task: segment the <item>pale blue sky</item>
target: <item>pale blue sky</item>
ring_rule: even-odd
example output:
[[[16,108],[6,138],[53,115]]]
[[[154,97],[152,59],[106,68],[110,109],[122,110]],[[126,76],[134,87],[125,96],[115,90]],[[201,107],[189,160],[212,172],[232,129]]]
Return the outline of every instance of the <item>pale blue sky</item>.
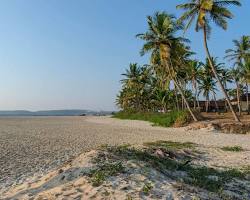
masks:
[[[76,108],[101,110],[115,110],[115,99],[120,86],[121,75],[130,62],[147,63],[147,57],[140,57],[139,52],[142,42],[135,38],[136,34],[146,31],[146,16],[152,14],[156,11],[165,11],[180,16],[175,8],[176,4],[183,2],[182,0],[85,0],[1,0],[0,5],[0,110],[7,110],[26,109],[30,110],[53,109],[67,109]],[[244,34],[250,34],[250,1],[242,0],[243,6],[234,10],[235,18],[229,22],[229,28],[227,32],[214,28],[209,45],[213,54],[223,59],[225,49],[230,48],[232,44],[232,39],[237,38]],[[190,30],[186,36],[192,41],[191,47],[197,52],[197,57],[204,60],[204,52],[200,34]]]

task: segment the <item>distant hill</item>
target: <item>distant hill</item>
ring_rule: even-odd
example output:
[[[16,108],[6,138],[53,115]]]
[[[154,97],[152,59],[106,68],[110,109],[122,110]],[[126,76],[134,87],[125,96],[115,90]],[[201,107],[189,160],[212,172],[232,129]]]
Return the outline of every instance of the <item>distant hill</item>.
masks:
[[[108,115],[112,113],[111,111],[99,111],[83,110],[73,109],[71,110],[51,110],[33,111],[35,112],[24,110],[5,111],[0,111],[0,116],[72,116],[91,115]]]

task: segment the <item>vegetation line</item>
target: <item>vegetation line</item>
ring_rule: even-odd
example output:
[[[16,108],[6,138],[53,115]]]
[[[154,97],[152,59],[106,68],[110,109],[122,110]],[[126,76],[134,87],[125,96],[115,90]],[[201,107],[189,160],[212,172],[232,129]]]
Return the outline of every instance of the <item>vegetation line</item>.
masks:
[[[125,78],[121,80],[122,88],[117,97],[117,104],[124,112],[133,113],[152,113],[166,113],[170,111],[188,111],[194,121],[198,121],[197,113],[200,111],[211,111],[224,112],[231,111],[236,122],[241,121],[236,112],[237,110],[240,116],[243,110],[249,112],[248,83],[250,83],[250,36],[243,36],[238,40],[233,40],[235,48],[226,50],[225,58],[233,62],[232,68],[226,67],[224,63],[218,61],[217,57],[212,55],[208,46],[208,41],[210,37],[212,28],[211,22],[226,31],[228,24],[228,20],[234,18],[229,6],[242,6],[239,0],[210,0],[206,1],[198,0],[190,0],[176,7],[185,11],[178,19],[174,15],[164,12],[157,12],[152,16],[147,16],[147,31],[136,35],[136,37],[144,41],[144,43],[140,52],[141,56],[150,53],[150,59],[149,64],[140,66],[136,63],[132,63],[123,75]],[[204,47],[206,54],[205,62],[195,59],[195,54],[189,46],[190,40],[184,37],[182,33],[187,31],[193,23],[197,32],[202,31]],[[225,98],[217,101],[217,83]],[[229,83],[235,82],[234,87],[228,88]],[[200,100],[201,95],[205,98],[205,102]],[[242,100],[246,99],[246,105]],[[168,125],[172,123],[163,123]],[[173,116],[173,113],[168,114]]]
[[[182,126],[183,126],[190,122],[192,119],[188,111],[186,110],[182,111],[173,111],[163,114],[165,113],[155,113],[145,112],[147,113],[139,112],[119,112],[113,115],[114,118],[125,119],[135,120],[139,120],[148,121],[153,123],[153,125],[166,127],[170,127],[174,125],[179,127]]]

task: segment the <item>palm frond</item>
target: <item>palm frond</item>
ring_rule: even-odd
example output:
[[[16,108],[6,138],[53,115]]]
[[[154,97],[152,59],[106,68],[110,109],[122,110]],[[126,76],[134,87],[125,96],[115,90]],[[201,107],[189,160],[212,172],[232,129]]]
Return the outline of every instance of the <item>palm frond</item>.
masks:
[[[215,0],[214,3],[215,5],[220,6],[229,6],[230,5],[241,6],[241,5],[240,1],[236,0]]]

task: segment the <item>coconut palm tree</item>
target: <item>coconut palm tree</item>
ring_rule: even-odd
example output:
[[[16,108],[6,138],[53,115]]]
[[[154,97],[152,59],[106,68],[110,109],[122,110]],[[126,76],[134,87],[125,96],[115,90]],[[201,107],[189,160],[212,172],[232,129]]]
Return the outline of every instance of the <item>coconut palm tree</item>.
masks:
[[[131,85],[135,83],[138,83],[139,82],[139,78],[141,74],[141,70],[137,63],[131,63],[130,62],[128,70],[127,68],[126,71],[126,72],[121,75],[126,77],[120,81],[128,85]]]
[[[184,94],[186,97],[190,96],[189,92],[186,87],[187,87],[189,81],[190,81],[189,73],[190,56],[194,54],[194,53],[190,51],[190,47],[185,45],[184,43],[175,42],[172,47],[173,50],[174,48],[174,51],[171,51],[171,70],[174,75],[175,78],[176,76],[176,80],[182,88],[184,92]],[[184,99],[182,97],[182,109],[184,109],[185,105]],[[193,98],[190,100],[192,101],[195,99]],[[189,94],[189,95],[185,95],[187,94]]]
[[[243,60],[245,60],[245,63],[240,65],[241,70],[242,68],[243,74],[242,78],[245,83],[246,89],[246,94],[247,106],[247,110],[248,114],[250,113],[249,110],[250,112],[249,105],[249,91],[250,75],[250,57],[247,57]]]
[[[141,51],[141,55],[150,52],[151,54],[151,61],[155,59],[152,59],[158,54],[160,57],[161,66],[167,70],[169,78],[173,81],[175,85],[182,97],[191,115],[196,122],[197,119],[192,111],[181,87],[176,79],[175,74],[173,70],[172,59],[171,55],[176,49],[172,47],[182,41],[186,41],[181,37],[177,37],[176,34],[178,31],[183,29],[182,24],[178,24],[175,19],[175,17],[164,12],[158,12],[153,16],[148,16],[147,19],[148,27],[148,31],[142,34],[138,34],[137,37],[145,41],[145,43]]]
[[[120,81],[123,83],[123,88],[118,97],[118,101],[117,102],[121,105],[125,106],[132,108],[136,110],[143,110],[145,109],[145,105],[143,105],[143,102],[149,102],[145,100],[149,96],[144,94],[150,94],[148,86],[150,84],[150,80],[149,69],[145,67],[140,67],[137,63],[133,63],[129,65],[129,67],[124,74],[121,74],[126,77]]]
[[[206,99],[206,111],[207,113],[209,109],[210,99],[210,95],[212,94],[214,97],[215,98],[216,83],[213,78],[210,77],[212,76],[202,76],[204,77],[200,80],[199,89],[199,93],[203,93],[202,94]],[[216,104],[216,106],[218,110],[218,106]],[[214,99],[215,101],[217,100],[215,99]]]
[[[196,108],[196,104],[197,104],[199,108],[198,91],[198,84],[201,74],[201,70],[200,70],[202,63],[196,60],[190,60],[188,67],[188,71],[187,71],[189,79],[190,79],[192,86],[192,87],[194,91],[194,109]]]
[[[227,101],[233,115],[236,121],[240,121],[233,108],[227,93],[222,83],[212,62],[211,55],[208,47],[207,40],[211,32],[211,27],[209,22],[212,21],[217,25],[225,30],[227,29],[227,19],[232,19],[233,15],[227,7],[233,5],[239,6],[242,4],[237,0],[189,0],[188,3],[181,4],[176,7],[179,9],[183,9],[185,10],[184,14],[180,17],[179,21],[182,22],[187,21],[186,25],[184,29],[184,33],[191,25],[195,20],[195,29],[197,32],[202,29],[203,33],[203,40],[206,53],[209,63],[214,75],[215,76],[220,87]]]
[[[233,40],[234,46],[234,48],[232,49],[227,49],[225,58],[228,58],[229,61],[233,61],[235,67],[240,68],[237,70],[245,73],[241,73],[242,76],[245,83],[246,89],[247,108],[248,113],[249,115],[249,106],[248,89],[248,85],[250,81],[249,78],[248,59],[250,55],[250,36],[243,36],[239,39],[241,40]]]
[[[238,68],[234,68],[229,72],[231,76],[231,77],[234,81],[236,85],[236,93],[238,108],[239,115],[241,115],[241,106],[240,97],[241,93],[240,80],[243,75],[241,70]]]
[[[224,52],[226,52],[226,54],[225,58],[228,58],[229,61],[233,61],[234,62],[234,66],[238,66],[242,64],[244,64],[245,60],[250,54],[250,36],[243,36],[239,39],[241,40],[233,40],[234,45],[234,49],[228,49]]]
[[[230,73],[228,69],[223,69],[220,74],[218,74],[224,87],[227,93],[229,91],[227,85],[229,84],[227,83],[232,83],[232,78]],[[225,105],[226,111],[228,110],[228,106],[227,101],[225,101]]]

